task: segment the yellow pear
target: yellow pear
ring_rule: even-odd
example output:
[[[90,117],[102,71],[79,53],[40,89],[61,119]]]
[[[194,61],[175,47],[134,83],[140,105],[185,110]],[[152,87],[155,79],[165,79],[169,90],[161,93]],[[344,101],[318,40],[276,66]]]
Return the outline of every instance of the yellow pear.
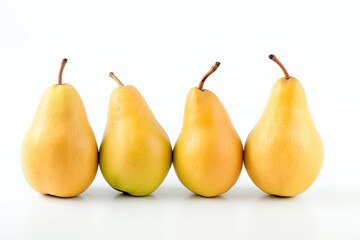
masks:
[[[245,167],[251,179],[260,189],[266,193],[279,196],[290,197],[298,194],[306,190],[315,180],[319,173],[323,163],[324,153],[322,141],[315,127],[312,117],[308,108],[305,93],[303,87],[297,79],[289,75],[285,68],[274,55],[268,56],[280,66],[286,76],[279,79],[274,86],[264,111],[260,119],[257,124],[248,136],[245,146],[244,155],[244,161]]]
[[[98,161],[98,152],[96,140],[88,121],[84,105],[77,91],[69,84],[62,84],[62,73],[67,60],[64,59],[61,66],[58,83],[49,87],[44,94],[37,109],[35,116],[29,129],[23,141],[21,153],[22,167],[25,178],[32,188],[41,193],[62,197],[72,197],[81,193],[87,189],[95,177],[97,171]]]
[[[113,73],[109,73],[111,77],[116,80],[119,85],[111,94],[109,106],[107,123],[100,149],[100,157],[99,162],[102,173],[109,185],[115,189],[134,196],[144,196],[149,194],[156,190],[163,181],[169,171],[172,161],[172,149],[170,141],[166,133],[156,119],[145,100],[136,88],[129,85],[125,87]]]
[[[243,152],[242,143],[224,107],[215,94],[208,90],[202,88],[207,77],[217,69],[221,63],[217,62],[203,78],[198,87],[192,88],[188,94],[186,102],[182,129],[174,148],[174,167],[178,177],[185,187],[196,194],[206,197],[214,197],[222,194],[228,191],[236,182],[242,169],[243,157]]]

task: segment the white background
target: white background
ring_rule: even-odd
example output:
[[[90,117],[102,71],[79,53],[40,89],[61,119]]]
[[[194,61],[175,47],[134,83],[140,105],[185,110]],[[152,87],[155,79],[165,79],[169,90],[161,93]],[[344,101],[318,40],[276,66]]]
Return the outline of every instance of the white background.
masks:
[[[132,239],[276,239],[355,239],[360,237],[359,223],[360,209],[360,156],[359,152],[360,120],[359,74],[360,64],[360,9],[354,1],[249,1],[177,1],[33,1],[0,1],[0,115],[0,239]],[[20,148],[23,137],[31,122],[40,99],[45,89],[56,82],[61,59],[65,57],[69,60],[63,75],[64,82],[70,83],[77,89],[85,105],[90,123],[100,144],[105,125],[110,94],[117,85],[107,74],[113,70],[124,83],[136,86],[143,95],[174,144],[181,129],[185,98],[190,88],[195,86],[216,60],[222,63],[218,70],[205,82],[205,88],[215,92],[226,108],[243,142],[260,117],[273,84],[283,75],[278,66],[266,57],[271,53],[276,54],[292,75],[300,80],[306,92],[309,106],[325,147],[325,162],[320,175],[314,185],[301,195],[291,198],[276,198],[264,194],[250,181],[244,168],[237,183],[229,192],[218,198],[206,199],[194,195],[181,185],[172,169],[159,189],[148,197],[136,198],[122,195],[110,188],[99,171],[91,187],[77,198],[61,199],[38,194],[29,187],[23,177],[20,164]]]

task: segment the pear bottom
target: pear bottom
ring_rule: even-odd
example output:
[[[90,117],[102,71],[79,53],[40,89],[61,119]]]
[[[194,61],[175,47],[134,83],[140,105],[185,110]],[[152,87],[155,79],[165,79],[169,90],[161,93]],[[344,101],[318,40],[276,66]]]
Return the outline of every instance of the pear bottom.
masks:
[[[315,181],[318,176],[323,164],[323,151],[321,142],[314,142],[312,144],[293,144],[285,143],[272,145],[264,145],[260,148],[257,144],[254,144],[254,139],[251,137],[245,146],[244,157],[244,164],[247,172],[254,184],[264,192],[272,195],[284,197],[290,197],[298,195],[308,189]],[[280,148],[274,147],[276,146],[283,146]]]

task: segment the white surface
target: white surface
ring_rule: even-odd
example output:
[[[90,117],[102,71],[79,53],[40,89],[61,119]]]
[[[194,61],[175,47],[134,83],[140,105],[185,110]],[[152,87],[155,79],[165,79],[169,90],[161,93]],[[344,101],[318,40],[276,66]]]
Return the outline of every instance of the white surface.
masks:
[[[1,83],[0,106],[1,111],[0,126],[0,188],[0,239],[103,239],[107,238],[170,239],[358,239],[360,235],[359,225],[360,205],[360,156],[359,152],[360,120],[359,68],[360,64],[360,7],[353,1],[300,1],[296,3],[288,1],[252,1],[246,4],[235,1],[183,1],[176,3],[154,1],[104,1],[98,2],[83,1],[0,1],[0,79]],[[194,196],[181,185],[172,169],[161,187],[150,196],[141,199],[121,195],[108,186],[99,171],[95,181],[85,193],[74,199],[61,199],[39,195],[28,186],[22,175],[20,164],[20,146],[42,94],[49,85],[56,83],[61,59],[66,56],[69,60],[64,73],[64,82],[69,82],[78,90],[85,104],[89,120],[100,144],[105,124],[109,97],[116,84],[107,74],[113,70],[124,83],[136,86],[143,95],[174,144],[181,128],[185,98],[190,88],[197,85],[204,73],[218,60],[223,64],[205,83],[205,87],[216,93],[226,108],[243,142],[258,120],[274,83],[282,74],[281,70],[266,57],[271,53],[276,54],[291,74],[299,79],[304,86],[310,109],[325,146],[325,162],[319,178],[309,190],[295,198],[274,198],[263,193],[251,183],[244,168],[235,187],[222,197],[207,199]]]

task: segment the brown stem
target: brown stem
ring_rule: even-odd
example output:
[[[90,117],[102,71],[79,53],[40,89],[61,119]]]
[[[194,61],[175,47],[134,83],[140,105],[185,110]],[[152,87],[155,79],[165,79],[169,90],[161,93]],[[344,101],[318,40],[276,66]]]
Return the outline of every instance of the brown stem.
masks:
[[[109,76],[115,80],[118,84],[120,86],[124,86],[124,84],[117,78],[113,72],[111,72],[110,71]]]
[[[286,79],[288,80],[290,77],[290,76],[287,71],[283,64],[281,63],[275,55],[271,54],[270,53],[269,58],[279,65],[283,72],[284,72],[285,78]]]
[[[67,64],[67,60],[68,59],[64,58],[61,63],[61,66],[58,77],[58,84],[61,85],[62,85],[62,75],[66,62]]]
[[[198,88],[201,90],[203,89],[203,86],[206,79],[214,72],[215,72],[218,67],[219,67],[220,63],[221,62],[216,62],[208,72],[204,75],[199,84]]]

